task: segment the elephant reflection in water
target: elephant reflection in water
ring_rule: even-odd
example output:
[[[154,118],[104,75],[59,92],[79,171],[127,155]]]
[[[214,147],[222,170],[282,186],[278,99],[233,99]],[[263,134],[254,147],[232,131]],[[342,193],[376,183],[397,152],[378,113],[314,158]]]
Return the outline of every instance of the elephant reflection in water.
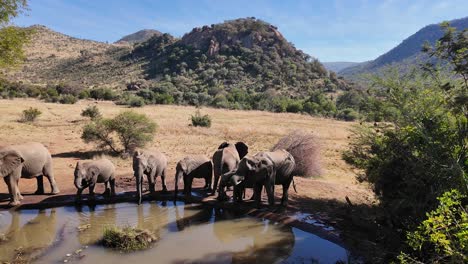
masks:
[[[178,231],[181,231],[190,226],[209,222],[213,218],[213,213],[215,209],[201,206],[187,207],[180,206],[176,206],[175,209],[176,219],[176,223]],[[198,211],[194,214],[186,214],[189,216],[185,216],[186,212],[190,212],[192,210]]]
[[[248,222],[242,221],[231,220],[216,223],[213,225],[214,233],[221,243],[232,243],[241,239],[250,238],[253,244],[246,246],[246,250],[232,253],[232,263],[273,263],[286,258],[292,253],[295,242],[295,238],[291,227],[285,226],[281,227],[275,226],[271,223],[265,223],[253,221],[254,220]],[[274,229],[281,228],[280,232]]]
[[[146,229],[152,232],[156,237],[160,237],[162,228],[168,224],[169,220],[167,207],[165,202],[162,203],[163,208],[159,207],[157,203],[152,202],[147,205],[149,206],[148,210],[148,214],[145,216],[144,210],[146,206],[140,206],[136,207],[137,209],[137,217],[138,215],[137,224],[137,228]]]
[[[47,210],[39,210],[37,216],[21,226],[21,212],[12,212],[11,224],[4,234],[6,241],[0,243],[0,262],[7,262],[12,260],[16,254],[15,250],[21,247],[24,251],[23,258],[31,259],[40,254],[45,249],[53,244],[57,236],[57,225],[55,209],[51,209]]]
[[[76,209],[78,214],[79,224],[78,240],[82,245],[86,245],[93,244],[99,241],[102,237],[105,227],[115,225],[117,220],[117,212],[115,208],[115,204],[108,204],[96,210],[96,206],[88,206],[88,210],[87,212],[83,210],[83,207],[77,205]]]

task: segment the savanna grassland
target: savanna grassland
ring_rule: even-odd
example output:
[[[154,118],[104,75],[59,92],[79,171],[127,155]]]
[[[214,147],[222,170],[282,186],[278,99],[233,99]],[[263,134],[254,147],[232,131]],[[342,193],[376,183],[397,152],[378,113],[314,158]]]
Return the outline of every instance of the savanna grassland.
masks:
[[[269,149],[283,136],[296,129],[302,129],[313,132],[317,136],[321,149],[323,175],[313,179],[296,178],[297,194],[291,191],[292,200],[297,198],[345,201],[345,196],[349,197],[354,204],[369,204],[374,201],[372,193],[367,186],[357,183],[354,170],[341,159],[341,152],[347,147],[349,130],[354,123],[314,117],[299,114],[273,113],[258,111],[239,111],[204,108],[200,111],[212,117],[212,128],[189,127],[191,115],[196,111],[194,107],[180,106],[154,105],[131,109],[147,115],[158,124],[157,134],[149,146],[160,149],[169,158],[169,169],[167,178],[169,190],[173,189],[176,162],[188,154],[204,154],[210,157],[222,141],[245,141],[249,146],[250,154]],[[62,194],[75,193],[73,182],[73,171],[77,160],[92,157],[97,146],[84,143],[81,139],[82,127],[89,120],[80,115],[81,111],[89,105],[96,103],[104,117],[112,117],[129,108],[108,102],[81,101],[73,105],[64,105],[42,102],[30,99],[17,99],[13,100],[0,100],[0,137],[3,145],[34,141],[41,142],[48,147],[53,156],[55,177],[61,190]],[[131,160],[117,157],[111,157],[117,167],[117,192],[134,191],[133,176]],[[32,124],[18,122],[21,116],[21,112],[30,107],[38,108],[43,114]],[[26,194],[35,191],[36,180],[21,179],[20,190]],[[7,194],[6,184],[0,184],[0,193]],[[157,190],[161,190],[160,179],[157,179]],[[198,186],[203,184],[203,179],[195,182]],[[276,188],[276,194],[280,196],[281,188]],[[46,182],[46,191],[50,188]]]

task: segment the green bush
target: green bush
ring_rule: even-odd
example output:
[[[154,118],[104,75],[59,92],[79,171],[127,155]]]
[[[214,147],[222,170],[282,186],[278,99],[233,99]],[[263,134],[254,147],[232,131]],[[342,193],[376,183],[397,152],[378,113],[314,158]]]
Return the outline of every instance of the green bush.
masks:
[[[337,118],[342,120],[349,121],[354,121],[358,119],[359,119],[359,113],[357,112],[353,109],[349,108],[345,108],[345,109],[339,111],[337,115]]]
[[[21,121],[24,122],[32,122],[36,121],[36,120],[42,113],[39,109],[30,107],[29,109],[23,110],[22,115]]]
[[[191,116],[191,121],[193,126],[210,127],[211,127],[211,117],[208,115],[202,115],[200,112],[200,110],[197,110],[194,115]]]
[[[97,119],[84,126],[83,132],[81,138],[87,143],[93,142],[97,143],[100,148],[108,148],[113,152],[117,154],[124,153],[131,153],[136,147],[144,147],[148,142],[152,141],[157,126],[156,123],[143,114],[139,114],[132,111],[125,111],[115,117],[110,119],[106,118]]]
[[[143,98],[136,96],[130,96],[127,101],[126,104],[130,106],[131,107],[143,107],[145,104],[145,102]]]
[[[62,104],[75,104],[78,100],[74,95],[68,94],[64,94],[59,97],[59,102]]]
[[[301,101],[297,101],[291,100],[288,105],[286,109],[287,112],[293,113],[297,113],[302,111],[303,110],[303,106]]]
[[[408,232],[407,237],[407,243],[410,249],[405,253],[401,253],[398,258],[401,263],[468,263],[468,208],[464,201],[467,197],[456,190],[452,190],[444,193],[439,199],[439,204],[437,208],[427,214],[427,218],[412,232]]]
[[[90,95],[90,97],[96,100],[113,100],[117,99],[118,96],[117,96],[116,92],[109,88],[96,88],[89,91]]]
[[[101,118],[102,116],[99,109],[96,105],[91,105],[93,106],[88,106],[87,108],[82,111],[81,116],[86,117],[90,117],[91,120],[95,120]]]
[[[152,233],[150,231],[129,227],[120,228],[116,227],[108,227],[105,228],[102,240],[102,244],[107,247],[127,252],[146,249],[150,247],[152,243],[157,241],[158,238]]]

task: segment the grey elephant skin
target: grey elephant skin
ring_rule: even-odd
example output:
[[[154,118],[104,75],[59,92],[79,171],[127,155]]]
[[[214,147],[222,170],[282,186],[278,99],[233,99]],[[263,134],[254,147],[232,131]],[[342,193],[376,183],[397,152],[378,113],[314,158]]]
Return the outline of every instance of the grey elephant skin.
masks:
[[[216,151],[213,155],[212,160],[213,160],[214,178],[213,195],[218,187],[218,183],[221,175],[236,169],[241,159],[248,154],[248,146],[243,142],[238,142],[234,144],[226,142],[223,142]]]
[[[261,196],[261,192],[264,186],[267,193],[269,205],[274,205],[274,189],[275,185],[283,185],[283,194],[281,204],[286,206],[288,202],[288,191],[293,178],[293,171],[295,167],[295,163],[294,159],[290,153],[284,150],[277,150],[272,152],[260,152],[253,156],[245,156],[240,162],[236,171],[230,172],[223,175],[220,186],[220,193],[218,197],[221,200],[225,199],[225,193],[222,192],[224,185],[234,185],[235,200],[242,200],[241,196],[244,188],[254,188],[254,198],[258,207],[260,204]]]
[[[105,158],[100,159],[86,162],[78,161],[74,173],[74,184],[77,189],[77,196],[80,197],[84,189],[89,187],[89,193],[92,197],[94,194],[94,189],[97,183],[105,183],[105,193],[109,192],[109,185],[110,187],[110,195],[113,196],[115,195],[115,167],[113,163],[109,160]]]
[[[177,197],[178,191],[178,184],[183,178],[184,184],[184,189],[183,193],[189,197],[191,196],[192,184],[194,178],[205,178],[205,184],[204,189],[209,190],[211,189],[212,178],[212,174],[213,166],[211,160],[207,157],[203,155],[197,155],[193,156],[186,157],[181,160],[177,163],[176,169],[175,180],[175,190],[174,199],[178,198]]]
[[[0,177],[3,177],[8,187],[9,193],[11,197],[10,205],[14,206],[19,205],[22,198],[21,194],[19,190],[18,183],[20,178],[36,178],[38,183],[36,194],[44,194],[43,180],[42,176],[48,177],[51,187],[51,193],[56,194],[60,192],[55,181],[52,168],[52,158],[47,148],[40,143],[33,142],[19,145],[15,145],[4,147],[0,147]]]
[[[165,181],[167,165],[167,159],[165,155],[159,151],[154,149],[152,150],[138,150],[134,152],[133,159],[133,165],[134,175],[136,179],[136,185],[138,201],[138,204],[141,204],[142,198],[142,194],[143,176],[146,175],[148,180],[149,187],[150,193],[155,194],[155,189],[156,179],[159,175],[161,177],[163,192],[167,192],[166,181]]]

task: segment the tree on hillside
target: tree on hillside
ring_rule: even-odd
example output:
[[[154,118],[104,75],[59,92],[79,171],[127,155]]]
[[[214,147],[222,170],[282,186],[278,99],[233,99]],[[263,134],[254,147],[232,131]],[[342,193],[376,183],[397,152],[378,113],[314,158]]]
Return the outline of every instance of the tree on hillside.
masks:
[[[28,6],[26,0],[0,0],[0,68],[12,67],[19,64],[24,58],[24,53],[23,48],[25,44],[29,40],[30,30],[23,29],[15,27],[10,24],[12,18],[16,17],[26,11]]]

